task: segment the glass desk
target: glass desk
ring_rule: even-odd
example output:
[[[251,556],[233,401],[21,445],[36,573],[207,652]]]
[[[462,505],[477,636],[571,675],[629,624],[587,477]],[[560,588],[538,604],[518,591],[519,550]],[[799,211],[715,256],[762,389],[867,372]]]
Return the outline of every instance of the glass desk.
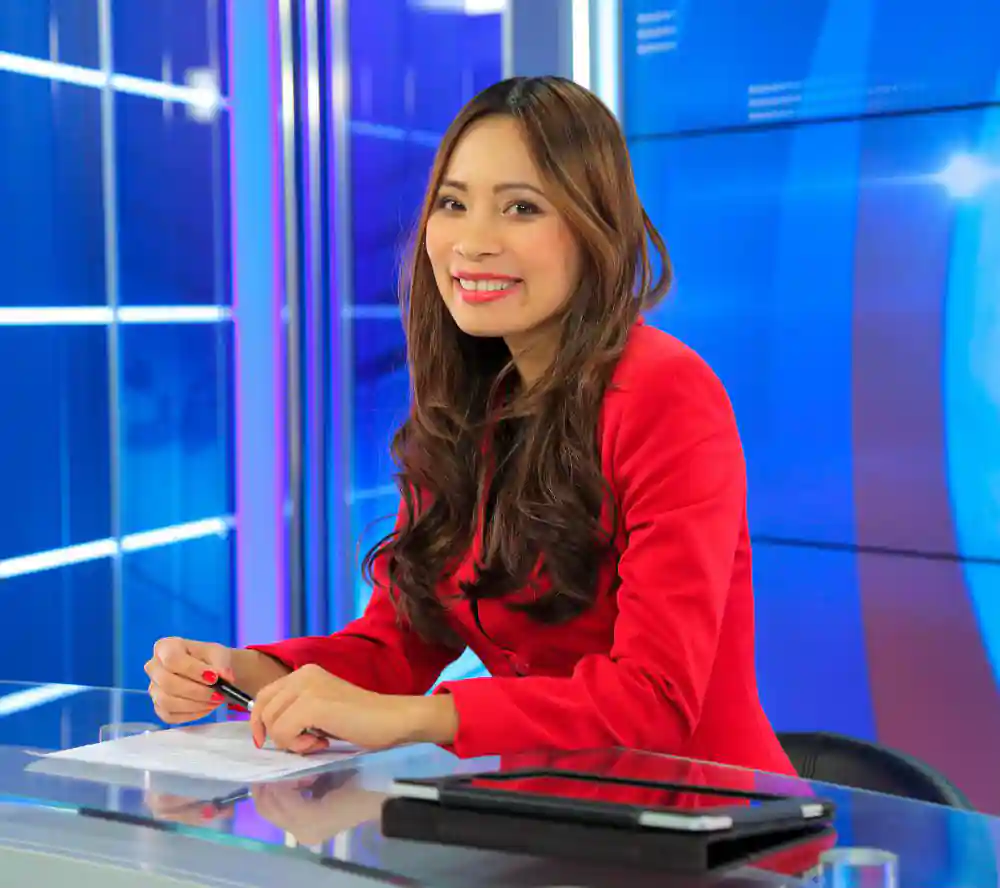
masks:
[[[584,888],[666,886],[802,886],[805,862],[776,855],[735,871],[701,878],[387,839],[382,836],[378,820],[383,794],[394,777],[439,775],[544,763],[546,756],[462,761],[437,748],[417,746],[362,756],[334,764],[321,773],[249,788],[139,771],[78,766],[72,775],[38,766],[41,753],[95,742],[106,725],[157,722],[145,693],[47,685],[0,684],[0,888],[17,885],[132,886],[269,886],[281,883],[346,886],[564,886]],[[823,847],[874,847],[899,855],[901,888],[997,888],[1000,819],[875,794],[659,756],[605,750],[578,754],[581,770],[618,772],[653,767],[657,777],[686,777],[693,782],[730,782],[764,791],[812,791],[837,803],[835,833]]]

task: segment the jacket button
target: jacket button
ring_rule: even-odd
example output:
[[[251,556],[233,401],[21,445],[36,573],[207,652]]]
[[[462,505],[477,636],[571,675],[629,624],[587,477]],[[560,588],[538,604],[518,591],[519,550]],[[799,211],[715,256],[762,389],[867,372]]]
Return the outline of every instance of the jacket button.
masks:
[[[524,676],[528,674],[530,670],[530,665],[524,658],[514,655],[511,660],[511,664],[515,672],[519,676]]]

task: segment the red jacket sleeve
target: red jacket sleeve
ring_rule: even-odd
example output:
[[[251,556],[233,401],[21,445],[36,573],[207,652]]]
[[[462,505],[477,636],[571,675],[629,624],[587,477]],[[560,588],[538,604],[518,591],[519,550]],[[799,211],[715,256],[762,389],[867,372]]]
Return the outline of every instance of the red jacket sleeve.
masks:
[[[316,664],[349,682],[377,693],[400,695],[421,695],[429,690],[445,668],[462,654],[462,650],[424,640],[399,618],[388,591],[388,577],[384,559],[379,559],[374,566],[375,591],[363,615],[331,636],[294,638],[273,644],[249,646],[277,659],[293,669],[309,664]]]
[[[618,611],[611,653],[581,658],[571,677],[476,678],[442,684],[437,691],[452,693],[460,721],[453,749],[461,757],[510,753],[537,748],[577,749],[616,746],[666,751],[683,749],[696,728],[715,657],[738,542],[745,519],[746,482],[744,458],[730,402],[719,380],[694,352],[683,351],[607,395],[619,403],[606,406],[602,446],[606,471],[608,447],[626,544],[619,561]]]

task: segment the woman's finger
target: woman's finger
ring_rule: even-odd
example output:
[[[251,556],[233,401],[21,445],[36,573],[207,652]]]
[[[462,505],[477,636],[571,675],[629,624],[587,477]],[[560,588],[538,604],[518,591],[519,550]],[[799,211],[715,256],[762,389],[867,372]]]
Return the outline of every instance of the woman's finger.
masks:
[[[316,736],[308,733],[303,733],[289,744],[288,750],[300,755],[311,755],[325,750],[329,748],[329,742],[326,738]]]
[[[252,732],[255,743],[258,747],[263,746],[268,737],[281,748],[285,748],[273,734],[273,727],[275,723],[281,716],[295,701],[299,692],[288,684],[284,684],[262,700],[258,698],[255,702],[252,715]]]
[[[280,698],[280,707],[274,707],[267,721],[267,732],[273,743],[280,748],[297,752],[301,749],[314,749],[317,738],[302,733],[311,726],[310,721],[313,707],[308,696],[290,694],[286,697]]]
[[[175,724],[196,721],[208,715],[214,711],[214,707],[200,710],[192,710],[176,709],[172,708],[169,702],[165,704],[157,702],[154,697],[154,711],[161,720],[168,724]]]
[[[157,661],[152,661],[146,671],[150,678],[153,686],[157,692],[165,697],[196,704],[196,708],[202,708],[223,702],[223,696],[206,684],[197,682],[171,672]]]

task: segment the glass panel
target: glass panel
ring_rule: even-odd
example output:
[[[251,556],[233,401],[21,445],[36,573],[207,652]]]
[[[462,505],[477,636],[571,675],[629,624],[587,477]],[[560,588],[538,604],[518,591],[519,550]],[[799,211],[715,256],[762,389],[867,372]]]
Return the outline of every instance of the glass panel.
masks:
[[[228,164],[227,123],[224,114],[210,124],[189,118],[186,107],[119,93],[116,97],[116,131],[119,213],[120,298],[121,304],[171,306],[229,304],[229,276],[227,271],[228,203],[225,170]]]
[[[116,72],[151,80],[184,85],[186,72],[192,69],[209,69],[219,74],[226,69],[224,33],[225,0],[113,0],[112,26],[115,66]]]
[[[392,465],[389,448],[394,431],[405,418],[409,407],[409,382],[406,367],[405,346],[402,328],[398,320],[373,320],[355,319],[353,326],[354,356],[354,376],[351,394],[354,429],[353,466],[353,490],[359,492],[391,483]]]
[[[148,693],[99,689],[76,686],[28,685],[0,680],[0,707],[7,710],[0,722],[0,744],[9,747],[21,746],[38,749],[58,750],[95,743],[103,726],[123,722],[157,722]],[[71,780],[89,796],[102,809],[108,797],[107,788],[95,781]],[[119,784],[114,790],[122,790]]]
[[[404,252],[419,213],[436,147],[418,143],[403,137],[391,139],[383,130],[368,128],[358,125],[351,136],[352,170],[353,239],[356,266],[354,300],[359,305],[379,304],[398,305],[398,280]]]
[[[361,553],[391,528],[399,500],[392,482],[393,467],[388,450],[393,431],[406,416],[409,400],[404,341],[398,314],[398,269],[421,204],[439,138],[463,103],[479,90],[501,78],[501,18],[498,14],[470,15],[452,6],[395,0],[374,4],[356,0],[350,3],[350,44],[352,71],[351,171],[352,231],[354,283],[347,314],[353,316],[353,373],[351,446],[350,513],[353,538],[361,541]],[[356,607],[367,600],[368,592],[359,578],[355,590]]]
[[[109,476],[110,468],[106,333],[104,327],[0,327],[0,427],[10,432],[0,436],[0,486],[9,509],[0,538],[0,559],[26,555],[106,538],[110,533]]]
[[[463,12],[431,11],[420,8],[419,4],[409,2],[406,9],[404,50],[411,72],[409,82],[404,81],[404,99],[407,103],[405,126],[443,134],[460,108],[478,92],[500,79],[500,15],[468,15]]]
[[[157,638],[174,635],[227,644],[233,644],[233,612],[232,541],[230,537],[215,534],[201,538],[126,554],[123,560],[123,619],[120,639],[124,669],[123,687],[145,688],[149,681],[143,670]]]
[[[5,679],[52,682],[68,682],[107,686],[113,683],[113,655],[115,622],[113,615],[111,562],[107,557],[98,560],[4,578],[0,582],[3,592],[3,618],[0,622],[0,673]]]
[[[123,533],[132,533],[231,514],[233,507],[232,482],[231,399],[232,328],[228,323],[212,324],[122,326],[121,331],[122,359],[121,393],[122,449],[121,484]]]
[[[374,122],[386,126],[442,133],[462,105],[476,92],[501,78],[501,16],[497,14],[467,15],[464,9],[404,0],[383,0],[378,5],[352,0],[349,13],[352,75],[352,114],[355,120]]]
[[[0,226],[0,306],[77,306],[105,304],[104,219],[102,192],[100,90],[0,71]]]
[[[357,577],[354,592],[354,601],[355,613],[360,613],[366,605],[371,595],[371,588],[362,578],[360,568],[363,559],[369,550],[393,529],[399,505],[399,497],[395,489],[386,486],[355,492],[350,503],[351,531],[351,540],[354,545],[350,554],[357,571]]]
[[[6,0],[0,3],[0,51],[77,66],[94,69],[100,66],[99,47],[98,0]]]

